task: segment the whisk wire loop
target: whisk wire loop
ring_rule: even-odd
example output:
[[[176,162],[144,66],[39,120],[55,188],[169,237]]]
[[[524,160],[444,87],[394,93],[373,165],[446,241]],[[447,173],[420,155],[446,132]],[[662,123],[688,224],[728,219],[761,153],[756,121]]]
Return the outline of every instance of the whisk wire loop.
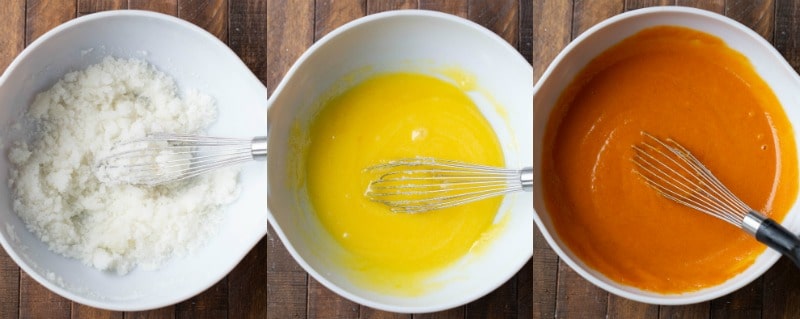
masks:
[[[392,211],[396,212],[415,213],[452,207],[487,198],[523,190],[520,170],[505,169],[501,168],[428,158],[415,158],[398,160],[370,167],[365,170],[368,174],[373,174],[378,177],[371,181],[364,195],[372,200],[389,206]]]
[[[214,137],[157,133],[138,139],[118,144],[111,149],[108,155],[97,161],[95,165],[95,172],[99,179],[111,183],[123,183],[152,186],[191,178],[224,167],[234,165],[255,159],[266,157],[266,148],[265,138],[259,137],[252,139]]]
[[[662,141],[644,132],[642,134],[649,141],[633,147],[635,154],[632,159],[635,164],[635,171],[653,188],[661,195],[676,202],[721,219],[742,229],[756,239],[787,257],[800,267],[800,238],[794,233],[773,220],[752,209],[737,197],[696,158],[685,148],[671,139]]]
[[[636,168],[635,172],[644,179],[646,183],[663,196],[676,202],[718,218],[742,228],[742,220],[753,210],[736,196],[694,156],[684,147],[671,139],[661,140],[649,134],[642,132],[648,142],[633,146],[635,153],[632,159]]]

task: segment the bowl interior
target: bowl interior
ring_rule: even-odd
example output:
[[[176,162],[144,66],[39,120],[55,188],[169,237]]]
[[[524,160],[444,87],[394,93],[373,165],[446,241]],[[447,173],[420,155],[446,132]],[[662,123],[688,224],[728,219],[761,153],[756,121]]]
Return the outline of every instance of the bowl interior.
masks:
[[[396,11],[369,16],[355,21],[331,33],[306,52],[289,72],[270,100],[269,119],[270,154],[267,168],[272,172],[269,182],[269,207],[273,225],[291,254],[312,276],[337,293],[357,302],[380,309],[403,312],[423,312],[449,308],[471,301],[494,289],[516,273],[532,254],[532,200],[530,194],[520,193],[507,196],[496,220],[509,219],[497,236],[479,253],[471,253],[435,279],[437,287],[418,296],[409,297],[377,292],[354,283],[335,261],[341,250],[317,221],[303,185],[302,138],[292,137],[306,133],[314,115],[323,105],[321,101],[376,73],[396,71],[409,71],[430,74],[448,80],[445,70],[457,69],[474,77],[480,89],[468,93],[492,125],[502,144],[507,167],[519,168],[532,165],[532,134],[530,122],[532,115],[532,68],[509,44],[491,32],[466,20],[444,14],[422,11]]]
[[[611,18],[590,29],[570,44],[554,61],[537,84],[534,96],[534,136],[542,138],[551,111],[561,93],[580,70],[592,59],[608,48],[639,31],[652,26],[665,25],[684,26],[711,34],[721,38],[731,47],[747,57],[760,75],[774,91],[794,127],[800,127],[800,100],[795,92],[800,91],[800,79],[784,59],[768,42],[746,27],[726,17],[702,10],[676,7],[662,7],[637,10]],[[744,286],[765,272],[779,257],[778,253],[768,250],[761,254],[753,265],[742,273],[720,285],[691,293],[666,295],[645,291],[616,283],[582,263],[559,238],[549,217],[540,188],[534,188],[534,199],[537,225],[552,248],[577,272],[591,282],[612,293],[638,301],[657,304],[687,304],[705,301],[724,295]],[[800,208],[796,203],[781,223],[796,234],[800,229]],[[534,143],[534,160],[542,157],[542,143]],[[541,166],[535,166],[534,185],[541,185]]]
[[[194,88],[215,98],[219,112],[218,120],[208,132],[212,135],[243,137],[266,135],[267,90],[229,48],[202,29],[173,17],[149,12],[133,11],[112,11],[85,16],[71,21],[43,35],[18,56],[0,78],[0,100],[5,105],[0,110],[0,134],[3,152],[0,160],[0,242],[11,257],[33,278],[51,290],[67,298],[95,307],[116,310],[143,310],[165,306],[188,298],[204,290],[226,275],[266,233],[266,165],[252,163],[244,167],[240,180],[243,191],[240,198],[227,209],[219,234],[209,240],[207,245],[184,258],[172,260],[156,271],[136,270],[124,276],[103,272],[53,253],[34,235],[27,230],[24,224],[12,210],[10,190],[7,183],[9,162],[6,155],[13,141],[30,137],[29,131],[10,129],[24,113],[36,94],[50,87],[67,72],[78,70],[99,62],[107,55],[146,60],[175,80],[181,91]]]

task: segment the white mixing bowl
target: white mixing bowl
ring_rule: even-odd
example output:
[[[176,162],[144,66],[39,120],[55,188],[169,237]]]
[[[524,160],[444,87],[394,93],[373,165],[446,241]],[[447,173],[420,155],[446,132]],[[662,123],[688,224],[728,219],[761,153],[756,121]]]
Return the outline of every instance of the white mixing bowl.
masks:
[[[760,75],[773,90],[792,124],[796,128],[800,126],[800,77],[774,48],[755,32],[735,21],[714,13],[697,9],[677,7],[657,7],[631,11],[611,18],[596,25],[577,38],[562,51],[548,68],[536,86],[534,96],[534,135],[537,141],[534,145],[534,158],[536,163],[541,163],[542,151],[542,140],[549,116],[560,94],[583,67],[596,56],[615,44],[645,28],[661,25],[683,26],[705,32],[721,38],[731,47],[747,57]],[[548,243],[567,264],[584,278],[607,291],[626,298],[642,302],[667,305],[688,304],[710,300],[730,293],[746,285],[760,276],[781,257],[777,252],[768,249],[758,257],[754,264],[740,274],[717,286],[682,294],[661,294],[645,291],[615,282],[584,264],[558,236],[545,205],[541,188],[534,187],[535,221]],[[795,233],[800,232],[800,207],[796,202],[781,223]],[[542,185],[541,165],[534,165],[534,185]],[[800,143],[796,136],[795,141]]]
[[[426,11],[393,11],[373,15],[354,21],[334,31],[313,45],[290,70],[271,98],[269,112],[269,199],[270,221],[289,252],[308,273],[334,292],[356,302],[375,308],[398,312],[430,312],[462,305],[489,293],[512,277],[532,257],[532,200],[529,192],[507,195],[498,214],[498,219],[509,218],[481,252],[472,252],[436,277],[437,287],[415,296],[404,296],[388,292],[380,292],[354,283],[347,270],[335,262],[336,252],[342,249],[320,224],[316,218],[304,187],[298,184],[297,174],[302,174],[303,158],[298,156],[293,132],[306,132],[323,96],[339,92],[373,74],[394,71],[415,71],[442,77],[441,69],[456,68],[474,77],[480,90],[468,92],[497,133],[502,145],[507,167],[518,168],[532,165],[532,68],[518,52],[500,37],[475,23],[450,15]]]
[[[185,258],[172,260],[157,271],[135,270],[124,276],[103,272],[49,251],[46,245],[30,232],[11,207],[7,153],[11,142],[31,136],[27,132],[17,133],[9,128],[20,119],[37,93],[47,89],[68,72],[78,70],[99,62],[107,55],[145,60],[174,79],[181,89],[193,88],[210,95],[216,100],[219,110],[218,122],[210,128],[209,134],[241,137],[265,135],[267,128],[266,112],[267,90],[230,49],[204,30],[185,21],[167,15],[140,11],[113,11],[88,15],[68,22],[43,35],[24,50],[11,64],[0,79],[0,134],[3,150],[0,160],[0,243],[13,260],[36,281],[58,294],[80,303],[99,308],[128,311],[152,309],[176,303],[198,294],[224,277],[266,233],[267,225],[266,193],[267,177],[265,165],[249,165],[242,171],[241,182],[244,191],[238,200],[228,207],[218,235],[210,239],[206,245]]]

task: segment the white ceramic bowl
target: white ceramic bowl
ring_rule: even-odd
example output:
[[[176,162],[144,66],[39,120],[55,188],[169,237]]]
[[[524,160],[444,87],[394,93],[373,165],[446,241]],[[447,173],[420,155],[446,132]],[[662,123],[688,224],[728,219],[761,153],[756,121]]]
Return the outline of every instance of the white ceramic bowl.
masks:
[[[0,162],[0,241],[7,254],[32,278],[57,294],[86,305],[106,309],[131,311],[157,308],[179,302],[205,290],[227,274],[267,232],[266,199],[267,175],[265,165],[249,165],[242,171],[241,184],[244,190],[240,198],[227,209],[219,234],[209,240],[208,244],[185,258],[172,260],[157,271],[135,270],[124,276],[103,272],[53,253],[34,235],[27,230],[24,224],[12,210],[8,185],[8,147],[14,140],[27,137],[9,129],[27,109],[35,94],[50,87],[67,72],[81,69],[99,62],[107,55],[145,60],[175,79],[181,89],[195,88],[215,98],[219,109],[219,120],[208,132],[213,135],[242,136],[266,135],[267,90],[229,48],[201,28],[171,16],[141,11],[114,11],[88,15],[68,22],[43,35],[24,50],[11,64],[0,79],[0,134],[4,146]]]
[[[539,142],[542,137],[551,111],[560,94],[579,71],[592,59],[611,46],[645,28],[660,25],[671,25],[687,27],[714,35],[724,40],[729,46],[745,55],[754,66],[759,75],[767,82],[777,96],[792,124],[796,128],[800,126],[800,78],[778,52],[760,36],[748,28],[733,20],[717,14],[697,9],[677,7],[656,7],[627,12],[603,21],[585,32],[571,43],[554,60],[535,87],[534,100],[534,134]],[[587,266],[560,240],[548,214],[540,187],[534,189],[535,221],[549,244],[568,265],[588,281],[616,295],[642,302],[667,305],[690,304],[709,300],[728,294],[746,285],[761,275],[776,262],[780,255],[769,249],[759,256],[753,265],[740,274],[720,285],[684,294],[659,294],[638,289],[615,282]],[[800,232],[800,206],[795,203],[781,224],[796,233]],[[538,142],[534,146],[534,159],[538,164],[542,155],[542,143]],[[534,185],[541,185],[541,166],[536,164],[534,172]]]
[[[384,12],[353,21],[334,31],[313,45],[289,71],[270,99],[269,116],[269,199],[270,221],[290,253],[307,272],[334,292],[356,302],[375,308],[398,312],[431,312],[464,304],[490,292],[513,276],[532,255],[532,199],[529,193],[520,193],[506,196],[497,218],[508,215],[508,222],[481,253],[469,254],[456,265],[449,267],[437,279],[442,281],[441,287],[413,297],[378,292],[353,283],[347,272],[334,262],[336,252],[341,250],[316,219],[305,189],[296,185],[296,175],[304,162],[292,148],[298,146],[291,142],[293,126],[297,125],[301,132],[306,131],[314,113],[322,106],[319,101],[322,96],[341,90],[373,74],[391,71],[415,71],[439,76],[442,68],[456,67],[473,76],[482,92],[468,92],[492,125],[501,141],[507,166],[517,168],[532,165],[532,68],[514,48],[493,33],[469,21],[446,14],[419,10]]]

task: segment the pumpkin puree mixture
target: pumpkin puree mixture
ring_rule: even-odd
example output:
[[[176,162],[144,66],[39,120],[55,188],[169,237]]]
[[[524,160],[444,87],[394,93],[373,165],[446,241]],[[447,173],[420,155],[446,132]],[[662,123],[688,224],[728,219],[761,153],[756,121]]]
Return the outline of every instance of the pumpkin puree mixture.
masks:
[[[745,57],[730,48],[719,38],[687,28],[664,26],[644,30],[605,51],[581,71],[562,94],[548,122],[542,160],[543,188],[547,207],[559,236],[579,259],[614,281],[653,292],[684,293],[720,284],[749,267],[765,247],[738,228],[715,218],[682,206],[660,196],[634,172],[632,145],[645,141],[641,130],[660,138],[671,138],[682,144],[712,171],[730,190],[753,208],[781,221],[795,200],[797,192],[797,158],[792,128],[776,97]]]

